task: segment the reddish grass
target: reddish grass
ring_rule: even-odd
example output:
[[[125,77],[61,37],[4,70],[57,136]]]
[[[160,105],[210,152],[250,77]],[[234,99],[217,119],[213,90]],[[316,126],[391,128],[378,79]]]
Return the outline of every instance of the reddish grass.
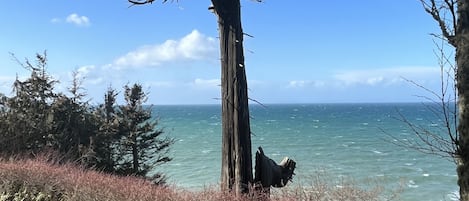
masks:
[[[229,200],[244,201],[253,200],[257,200],[260,196],[244,197],[237,197],[229,193],[220,192],[217,187],[207,188],[205,190],[194,192],[174,187],[162,187],[153,185],[149,182],[139,178],[133,177],[121,177],[117,176],[84,169],[72,164],[58,164],[40,157],[35,159],[20,159],[0,160],[0,193],[0,201],[7,200],[13,200],[13,197],[23,196],[22,198],[26,200],[41,200],[88,201],[97,200],[102,201],[106,200],[125,201],[183,201],[204,200],[208,201]],[[286,201],[295,200],[382,200],[382,191],[379,189],[364,190],[353,185],[346,185],[340,188],[332,187],[326,183],[318,180],[313,186],[307,188],[299,186],[282,190],[273,191],[272,200]]]

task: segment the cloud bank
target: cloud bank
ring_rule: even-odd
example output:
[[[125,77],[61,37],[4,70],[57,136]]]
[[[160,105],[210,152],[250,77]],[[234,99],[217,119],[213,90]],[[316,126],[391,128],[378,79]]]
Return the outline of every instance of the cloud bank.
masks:
[[[369,69],[365,70],[356,69],[354,70],[347,70],[331,73],[331,76],[322,80],[292,80],[287,83],[287,88],[321,88],[325,87],[329,88],[333,87],[346,88],[356,86],[368,86],[372,87],[377,86],[388,86],[397,85],[407,81],[405,80],[411,80],[417,83],[424,83],[430,80],[434,80],[439,78],[441,73],[439,67],[397,67],[395,68]]]
[[[334,74],[333,77],[335,80],[339,81],[341,85],[347,85],[345,86],[356,85],[368,85],[373,86],[382,84],[383,85],[389,85],[405,81],[404,79],[407,79],[417,81],[424,81],[421,79],[427,79],[430,77],[435,78],[439,78],[440,69],[436,67],[399,67],[395,68],[374,69],[362,70],[357,70],[345,71]]]

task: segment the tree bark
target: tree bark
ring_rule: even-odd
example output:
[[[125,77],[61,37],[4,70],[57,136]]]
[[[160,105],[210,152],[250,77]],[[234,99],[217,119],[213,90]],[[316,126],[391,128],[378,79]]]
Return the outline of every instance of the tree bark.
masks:
[[[137,134],[133,133],[131,135],[132,147],[131,145],[132,151],[132,158],[133,172],[134,174],[138,174],[139,170],[139,157],[138,153],[137,140],[136,135]]]
[[[458,118],[459,122],[458,129],[460,141],[459,142],[459,148],[458,152],[459,159],[457,164],[458,184],[460,188],[460,199],[464,201],[469,201],[469,110],[468,112],[469,106],[469,5],[467,0],[457,0],[457,24],[455,32],[456,63],[457,69],[457,73],[456,77],[458,94],[458,104],[459,114]]]
[[[243,47],[243,33],[241,23],[240,4],[240,0],[212,0],[213,7],[218,19],[218,24],[220,40],[221,56],[221,83],[222,117],[222,157],[221,186],[222,190],[231,190],[238,194],[249,192],[249,185],[252,181],[252,164],[250,127],[248,101],[246,75],[245,71]]]

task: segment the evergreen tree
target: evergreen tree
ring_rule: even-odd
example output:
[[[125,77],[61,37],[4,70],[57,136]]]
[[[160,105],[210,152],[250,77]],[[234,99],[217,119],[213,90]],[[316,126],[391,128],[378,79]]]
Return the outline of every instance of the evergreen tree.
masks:
[[[13,91],[15,95],[12,97],[1,96],[0,105],[2,114],[0,116],[0,130],[2,137],[0,151],[4,153],[35,153],[48,147],[52,144],[50,133],[50,104],[57,98],[57,94],[53,90],[57,81],[53,79],[46,73],[47,61],[45,52],[43,55],[39,54],[36,55],[36,64],[34,65],[27,60],[23,63],[19,62],[23,67],[31,72],[31,76],[23,82],[17,78],[13,85]]]
[[[109,87],[104,96],[104,103],[98,106],[94,112],[95,118],[98,122],[99,126],[97,135],[93,139],[93,147],[95,159],[93,165],[99,169],[106,172],[114,172],[116,167],[115,156],[118,154],[116,148],[118,144],[119,140],[122,136],[122,132],[119,132],[121,125],[118,118],[116,108],[116,97],[118,94],[115,90]]]
[[[131,88],[127,84],[124,88],[124,94],[126,105],[120,106],[119,119],[122,126],[120,130],[122,133],[122,139],[117,151],[118,172],[125,175],[136,175],[154,179],[155,182],[160,183],[165,181],[161,174],[150,174],[150,171],[156,166],[171,161],[171,158],[167,156],[170,145],[175,141],[169,137],[162,138],[163,130],[156,128],[158,124],[157,119],[152,119],[151,112],[152,107],[146,107],[143,105],[147,100],[147,95],[142,91],[142,86],[138,84],[134,84]]]
[[[143,91],[141,85],[135,83],[132,87],[124,86],[126,105],[116,107],[116,100],[117,92],[110,87],[106,93],[104,104],[94,108],[84,99],[86,95],[81,86],[82,80],[75,71],[73,81],[69,90],[71,96],[54,92],[54,85],[58,82],[46,73],[47,60],[45,55],[37,54],[37,65],[32,65],[27,59],[25,64],[19,62],[23,67],[31,72],[31,76],[24,81],[16,80],[13,86],[14,95],[10,98],[0,93],[0,154],[33,154],[46,150],[54,150],[63,156],[62,160],[79,162],[84,165],[108,172],[124,175],[135,175],[149,178],[158,183],[164,182],[164,177],[158,173],[149,173],[156,166],[168,162],[172,159],[167,156],[170,145],[174,142],[172,138],[162,137],[163,130],[157,128],[158,122],[151,116],[151,108],[143,105],[147,101],[147,96]]]
[[[60,94],[51,105],[51,113],[50,118],[53,120],[49,122],[52,128],[51,133],[51,137],[53,137],[54,149],[65,156],[65,159],[78,161],[85,165],[89,165],[94,159],[94,151],[91,147],[92,143],[92,139],[97,133],[99,126],[90,108],[88,101],[84,101],[83,98],[87,95],[82,91],[81,84],[82,80],[78,76],[77,72],[73,72],[73,79],[72,84],[69,90],[71,97]]]

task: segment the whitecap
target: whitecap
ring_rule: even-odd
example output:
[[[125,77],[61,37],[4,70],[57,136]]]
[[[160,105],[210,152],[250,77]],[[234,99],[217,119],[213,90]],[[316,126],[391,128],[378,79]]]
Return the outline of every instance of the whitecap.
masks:
[[[362,125],[367,126],[369,124],[366,122],[364,123],[362,123]]]
[[[459,192],[458,190],[454,190],[454,191],[448,194],[447,195],[448,198],[453,201],[459,201],[460,199]]]
[[[407,184],[408,187],[411,188],[418,188],[419,187],[413,180],[409,180]]]
[[[373,153],[378,154],[384,154],[382,152],[375,150],[373,150]]]
[[[422,176],[427,177],[431,175],[427,173],[423,173],[425,174],[422,174]]]

